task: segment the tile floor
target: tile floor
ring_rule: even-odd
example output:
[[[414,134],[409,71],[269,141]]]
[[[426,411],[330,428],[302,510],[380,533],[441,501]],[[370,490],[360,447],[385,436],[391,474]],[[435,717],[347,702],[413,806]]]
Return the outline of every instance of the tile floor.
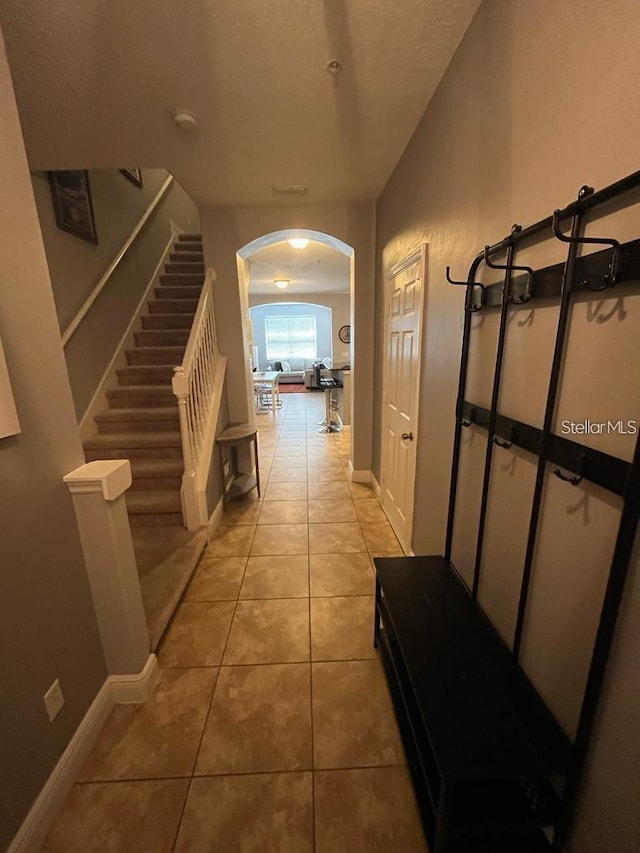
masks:
[[[349,430],[329,436],[316,433],[324,408],[321,394],[287,394],[279,412],[258,417],[263,500],[252,498],[231,505],[216,535],[204,553],[159,650],[160,680],[147,704],[116,706],[44,848],[47,852],[208,853],[422,853],[426,850],[397,727],[380,662],[372,644],[374,578],[371,554],[402,553],[371,489],[348,482]]]

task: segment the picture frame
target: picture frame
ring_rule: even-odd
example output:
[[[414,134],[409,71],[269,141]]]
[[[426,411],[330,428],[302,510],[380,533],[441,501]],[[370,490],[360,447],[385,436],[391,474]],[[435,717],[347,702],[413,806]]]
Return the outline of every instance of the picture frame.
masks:
[[[65,170],[63,171],[49,171],[49,177],[57,228],[94,244],[98,243],[88,170]]]
[[[130,181],[134,184],[139,188],[142,188],[143,184],[142,173],[141,169],[120,169],[119,171]]]

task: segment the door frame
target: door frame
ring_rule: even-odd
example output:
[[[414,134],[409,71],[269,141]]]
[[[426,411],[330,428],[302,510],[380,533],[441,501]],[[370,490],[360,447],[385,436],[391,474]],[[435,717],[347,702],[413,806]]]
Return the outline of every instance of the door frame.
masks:
[[[412,545],[414,524],[415,482],[419,437],[417,426],[419,418],[420,392],[420,384],[423,356],[423,335],[425,316],[425,300],[428,246],[426,242],[422,242],[418,247],[390,268],[384,280],[384,306],[382,408],[382,438],[380,500],[382,505],[386,478],[386,455],[384,451],[384,438],[388,424],[386,400],[387,400],[389,362],[387,344],[390,317],[391,295],[391,284],[394,278],[405,269],[417,262],[419,266],[421,285],[418,297],[418,312],[419,316],[417,332],[418,364],[412,392],[415,409],[416,428],[415,437],[415,463],[413,469],[413,486],[410,491],[411,499],[410,505],[407,509],[407,519],[410,519],[410,526],[407,532],[407,542],[403,541],[401,534],[397,531],[391,518],[387,516],[405,552],[412,555]]]

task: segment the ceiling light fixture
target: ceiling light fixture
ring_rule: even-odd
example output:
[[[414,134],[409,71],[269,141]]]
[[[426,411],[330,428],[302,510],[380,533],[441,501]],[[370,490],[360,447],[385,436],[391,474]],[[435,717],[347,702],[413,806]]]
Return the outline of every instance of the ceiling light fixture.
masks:
[[[290,246],[295,249],[301,250],[306,248],[310,241],[308,238],[292,238],[287,241]]]
[[[274,281],[274,283],[278,288],[282,289],[286,289],[290,283],[289,280],[281,279],[279,279]]]

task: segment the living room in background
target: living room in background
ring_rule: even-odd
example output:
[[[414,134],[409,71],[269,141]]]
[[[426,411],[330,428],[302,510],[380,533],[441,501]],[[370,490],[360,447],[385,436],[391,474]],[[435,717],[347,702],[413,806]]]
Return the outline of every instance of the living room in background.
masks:
[[[305,370],[311,370],[315,362],[332,358],[333,317],[331,308],[309,302],[277,302],[251,306],[250,310],[252,326],[253,342],[258,352],[258,368],[265,371],[270,366],[276,368],[276,362],[281,363],[280,382],[303,384]]]

